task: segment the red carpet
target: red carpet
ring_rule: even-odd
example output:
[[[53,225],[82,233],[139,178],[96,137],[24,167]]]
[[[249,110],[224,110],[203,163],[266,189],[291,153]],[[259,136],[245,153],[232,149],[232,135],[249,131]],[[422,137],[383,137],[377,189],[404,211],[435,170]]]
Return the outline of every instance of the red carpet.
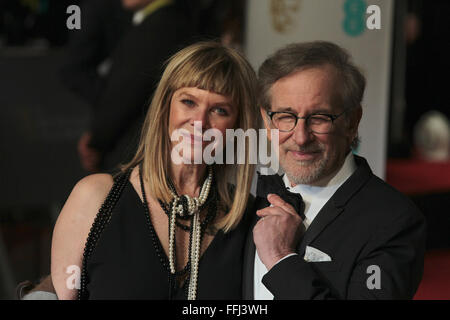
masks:
[[[450,249],[445,249],[443,250],[434,250],[426,253],[423,279],[413,300],[450,300]]]
[[[387,183],[393,186],[400,191],[408,195],[421,194],[429,194],[435,192],[443,192],[450,191],[450,162],[431,162],[418,159],[389,159],[387,163],[386,172],[386,179]]]

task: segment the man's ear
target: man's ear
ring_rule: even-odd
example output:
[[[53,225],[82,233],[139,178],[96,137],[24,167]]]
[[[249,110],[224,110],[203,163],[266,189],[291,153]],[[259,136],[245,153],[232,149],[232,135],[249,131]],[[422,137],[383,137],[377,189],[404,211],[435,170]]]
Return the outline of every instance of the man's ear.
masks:
[[[351,111],[350,119],[349,124],[349,131],[348,131],[351,137],[350,137],[353,142],[353,139],[357,137],[358,133],[358,129],[360,121],[362,117],[363,112],[361,106],[358,106],[358,107]]]
[[[267,114],[267,110],[265,108],[261,107],[260,106],[260,111],[262,119],[263,119],[264,125],[267,130],[270,130],[270,120]]]
[[[263,120],[264,126],[267,131],[267,136],[270,141],[271,138],[271,133],[270,120],[267,114],[267,110],[265,108],[261,107],[260,108],[261,117]]]

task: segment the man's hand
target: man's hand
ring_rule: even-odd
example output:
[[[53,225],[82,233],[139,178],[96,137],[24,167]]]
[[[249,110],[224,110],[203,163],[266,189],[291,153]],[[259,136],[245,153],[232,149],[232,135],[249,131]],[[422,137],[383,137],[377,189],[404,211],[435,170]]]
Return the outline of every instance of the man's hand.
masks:
[[[99,152],[93,148],[89,147],[89,143],[91,139],[91,132],[85,132],[81,137],[78,142],[78,153],[80,158],[81,164],[84,169],[89,172],[99,172],[99,167],[101,156]]]
[[[258,221],[253,230],[253,238],[259,257],[269,271],[279,260],[287,255],[295,252],[302,230],[302,219],[296,212],[293,207],[278,196],[274,194],[269,194],[267,198],[273,207],[268,207],[257,211],[256,214],[262,218]]]

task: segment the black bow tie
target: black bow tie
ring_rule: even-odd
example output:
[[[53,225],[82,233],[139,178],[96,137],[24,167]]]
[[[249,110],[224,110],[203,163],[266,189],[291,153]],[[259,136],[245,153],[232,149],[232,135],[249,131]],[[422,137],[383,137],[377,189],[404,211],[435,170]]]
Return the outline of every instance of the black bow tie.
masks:
[[[295,210],[299,214],[304,221],[305,218],[304,213],[305,205],[302,198],[300,194],[291,192],[287,189],[282,179],[282,177],[277,174],[271,175],[262,175],[257,171],[258,176],[257,185],[256,196],[261,198],[267,201],[267,206],[270,205],[267,199],[267,194],[276,194],[281,197],[284,201],[288,202]]]

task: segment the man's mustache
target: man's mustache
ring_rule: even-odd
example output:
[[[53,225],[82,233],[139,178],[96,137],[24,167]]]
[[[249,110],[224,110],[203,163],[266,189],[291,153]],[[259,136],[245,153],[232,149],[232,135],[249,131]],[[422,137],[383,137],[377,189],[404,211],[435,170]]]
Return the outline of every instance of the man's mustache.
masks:
[[[301,146],[297,146],[287,147],[286,149],[290,151],[306,153],[316,153],[321,152],[324,150],[323,147],[317,144],[313,144],[315,145]]]

